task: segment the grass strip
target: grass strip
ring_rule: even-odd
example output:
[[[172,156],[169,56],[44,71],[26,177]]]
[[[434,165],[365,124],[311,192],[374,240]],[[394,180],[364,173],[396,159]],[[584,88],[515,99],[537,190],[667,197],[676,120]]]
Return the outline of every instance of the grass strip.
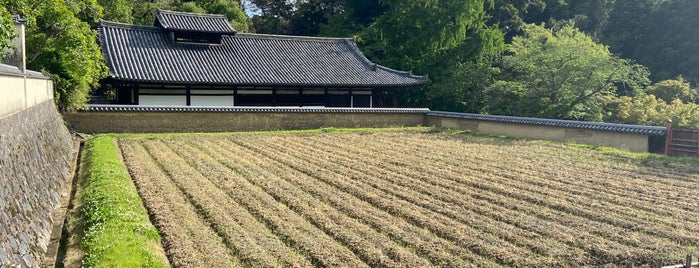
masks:
[[[119,151],[112,137],[106,136],[98,136],[87,141],[84,148],[83,166],[79,183],[80,193],[77,197],[82,207],[80,211],[85,220],[84,235],[82,242],[85,252],[82,266],[89,267],[170,267],[160,243],[160,236],[155,227],[151,224],[147,213],[125,166],[120,157]]]

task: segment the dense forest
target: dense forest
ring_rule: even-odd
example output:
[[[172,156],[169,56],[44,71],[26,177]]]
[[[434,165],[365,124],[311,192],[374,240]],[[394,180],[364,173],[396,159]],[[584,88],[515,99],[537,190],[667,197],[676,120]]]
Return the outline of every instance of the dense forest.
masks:
[[[246,32],[314,36],[354,37],[366,56],[373,61],[389,67],[429,76],[431,82],[428,86],[399,92],[399,103],[404,106],[428,107],[437,110],[641,124],[663,125],[668,118],[680,125],[699,127],[699,99],[696,88],[699,84],[699,50],[699,1],[692,0],[317,0],[52,0],[0,0],[0,40],[8,40],[12,35],[10,14],[18,14],[28,19],[27,38],[29,68],[49,74],[56,80],[56,99],[61,109],[73,109],[85,104],[91,92],[106,75],[106,69],[96,41],[96,27],[101,19],[151,26],[157,8],[189,12],[226,14],[235,30]]]

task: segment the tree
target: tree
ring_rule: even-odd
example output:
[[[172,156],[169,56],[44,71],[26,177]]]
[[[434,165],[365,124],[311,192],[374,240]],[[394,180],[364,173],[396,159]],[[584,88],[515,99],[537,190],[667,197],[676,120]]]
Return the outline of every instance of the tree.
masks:
[[[126,23],[134,23],[133,12],[133,1],[129,0],[99,0],[98,3],[102,6],[104,10],[102,18],[106,20],[121,22]]]
[[[304,0],[295,2],[295,12],[294,12],[290,22],[290,33],[294,35],[311,36],[319,35],[321,25],[327,24],[330,17],[334,16],[343,10],[343,0]]]
[[[466,79],[478,79],[483,78],[479,73],[470,69],[485,66],[479,63],[492,54],[501,53],[504,43],[502,33],[495,27],[488,26],[486,9],[492,7],[492,1],[474,0],[465,1],[461,0],[438,1],[424,0],[409,1],[385,0],[379,2],[387,8],[385,12],[377,17],[365,30],[358,34],[359,43],[367,56],[377,63],[401,70],[413,70],[418,74],[428,74],[432,82],[431,86],[421,89],[400,91],[398,97],[403,105],[419,106],[463,112],[474,105],[466,105],[471,97],[477,96],[481,88],[471,88],[483,82],[464,83]],[[449,88],[452,86],[462,86],[465,88]]]
[[[288,0],[250,0],[258,9],[260,15],[255,15],[251,18],[253,31],[258,33],[277,34],[288,34],[290,31],[289,27],[291,19],[293,15],[293,3]]]
[[[365,31],[376,19],[387,11],[388,7],[383,4],[378,0],[340,0],[337,9],[337,13],[328,16],[327,23],[319,25],[319,35],[324,36],[345,37],[350,36],[354,36]]]
[[[648,66],[653,81],[660,81],[674,78],[680,75],[695,85],[699,84],[699,56],[696,52],[699,48],[699,34],[696,30],[699,25],[699,16],[695,16],[699,11],[699,1],[691,0],[669,0],[665,1],[649,0],[617,0],[611,12],[609,22],[604,31],[604,41],[610,45],[611,49],[625,57],[633,59],[641,64]]]
[[[690,83],[681,76],[676,79],[666,80],[661,81],[652,85],[647,88],[647,93],[652,94],[659,98],[667,103],[671,103],[675,100],[679,100],[684,103],[691,103],[696,101],[697,95],[697,90],[691,87]]]
[[[14,14],[19,14],[23,17],[28,19],[28,25],[26,30],[27,58],[28,69],[39,70],[51,76],[55,82],[55,100],[62,109],[74,109],[83,105],[87,102],[92,87],[96,85],[100,79],[106,75],[106,69],[98,46],[96,42],[96,33],[84,19],[94,24],[98,19],[101,13],[101,7],[93,1],[73,2],[69,5],[66,1],[56,0],[46,0],[38,1],[26,0],[18,1],[0,1],[5,9]]]
[[[588,0],[584,1],[568,0],[495,0],[495,8],[490,14],[489,25],[498,25],[505,35],[508,42],[515,36],[521,35],[525,24],[545,24],[549,27],[554,28],[559,28],[565,25],[569,25],[574,24],[582,31],[595,38],[599,38],[608,18],[609,11],[615,0]]]
[[[672,120],[675,126],[697,128],[699,128],[699,105],[692,103],[684,103],[678,99],[669,102],[656,98],[652,93],[645,96],[632,98],[627,96],[621,97],[615,97],[609,96],[600,100],[605,106],[606,113],[604,118],[606,122],[663,126],[667,120]]]
[[[0,6],[0,64],[2,61],[9,53],[8,52],[11,47],[9,42],[14,36],[14,25],[12,20],[9,14],[4,6]]]
[[[642,92],[643,87],[648,84],[648,73],[644,67],[614,56],[605,46],[594,42],[591,38],[572,26],[566,26],[556,31],[544,28],[543,26],[530,24],[524,26],[524,36],[514,38],[512,44],[508,46],[508,53],[503,57],[501,65],[505,76],[487,89],[484,111],[489,113],[550,118],[579,119],[598,121],[602,120],[603,110],[598,100],[599,96],[614,95],[617,90],[616,85],[623,85],[635,92]]]

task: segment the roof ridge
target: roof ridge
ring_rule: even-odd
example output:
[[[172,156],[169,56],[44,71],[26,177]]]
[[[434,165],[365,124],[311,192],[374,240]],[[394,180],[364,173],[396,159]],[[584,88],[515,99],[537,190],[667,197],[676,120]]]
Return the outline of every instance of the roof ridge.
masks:
[[[227,18],[225,14],[212,14],[196,13],[188,12],[176,11],[160,9],[158,8],[156,11],[156,15],[159,14],[168,14],[181,15],[188,16],[199,17],[224,18],[228,19]]]
[[[428,81],[428,76],[426,75],[422,76],[413,74],[412,71],[401,71],[390,68],[373,62],[364,55],[359,48],[353,38],[349,44],[352,49],[352,52],[369,68],[374,71],[379,69],[407,77],[412,78],[423,81]]]
[[[162,29],[159,27],[143,25],[138,25],[120,22],[105,20],[100,20],[99,25],[101,27],[121,28],[128,29],[137,29],[153,31],[159,31]]]
[[[324,37],[305,36],[289,35],[266,34],[252,33],[238,33],[235,37],[246,37],[264,39],[273,39],[292,40],[313,41],[340,42],[353,41],[353,38]]]

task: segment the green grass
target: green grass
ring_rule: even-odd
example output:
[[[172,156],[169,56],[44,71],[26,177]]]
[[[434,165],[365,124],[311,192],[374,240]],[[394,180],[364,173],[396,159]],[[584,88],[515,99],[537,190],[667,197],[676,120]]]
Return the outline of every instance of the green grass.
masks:
[[[79,185],[81,192],[79,198],[82,205],[81,213],[84,218],[84,235],[82,241],[85,253],[82,266],[89,267],[168,267],[169,264],[162,251],[159,234],[155,227],[151,224],[147,213],[126,168],[121,159],[119,150],[112,137],[108,136],[98,136],[86,142],[83,153],[83,165]]]

